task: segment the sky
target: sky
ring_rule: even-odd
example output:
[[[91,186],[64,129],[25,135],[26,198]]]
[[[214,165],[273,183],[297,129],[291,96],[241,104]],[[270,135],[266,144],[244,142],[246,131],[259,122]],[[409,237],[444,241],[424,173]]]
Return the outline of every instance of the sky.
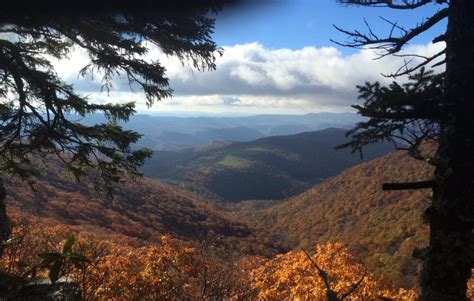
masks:
[[[358,103],[356,85],[369,81],[379,81],[387,83],[393,79],[384,78],[381,74],[393,72],[403,63],[401,58],[391,57],[375,60],[379,56],[372,50],[354,49],[340,46],[330,41],[331,39],[343,42],[346,37],[334,28],[334,24],[345,29],[366,31],[365,19],[376,34],[383,36],[389,32],[391,27],[382,17],[410,29],[439,9],[439,5],[429,5],[425,8],[409,11],[399,11],[383,8],[364,8],[340,5],[333,0],[252,0],[238,7],[221,11],[216,17],[216,24],[213,39],[224,51],[217,61],[217,70],[200,72],[172,57],[167,57],[158,49],[152,49],[149,58],[159,58],[166,69],[174,94],[172,98],[165,99],[150,108],[146,107],[143,93],[139,91],[130,91],[126,85],[117,79],[111,93],[100,92],[100,84],[88,78],[77,78],[77,71],[87,63],[87,55],[79,50],[72,55],[70,61],[57,63],[57,68],[60,74],[74,85],[76,89],[98,102],[115,102],[136,101],[138,111],[142,113],[176,115],[188,114],[201,115],[301,114],[313,112],[352,112],[350,105]],[[444,48],[442,44],[432,44],[431,40],[445,30],[446,24],[442,23],[425,34],[415,39],[404,51],[421,55],[433,54]]]
[[[241,6],[237,9],[223,10],[217,17],[214,38],[219,45],[230,45],[248,43],[257,41],[266,47],[273,49],[286,48],[297,50],[307,46],[321,47],[328,46],[336,47],[344,54],[352,54],[355,50],[345,47],[339,47],[329,40],[345,41],[345,36],[336,30],[333,25],[346,29],[365,29],[364,18],[374,30],[382,35],[390,30],[390,26],[379,17],[383,17],[391,21],[397,21],[409,29],[439,9],[440,5],[433,5],[425,6],[416,10],[406,10],[402,11],[379,7],[363,7],[342,5],[333,0],[256,0]],[[418,39],[414,40],[415,43],[428,43],[436,33],[442,32],[446,24],[441,24],[428,35],[423,35]]]

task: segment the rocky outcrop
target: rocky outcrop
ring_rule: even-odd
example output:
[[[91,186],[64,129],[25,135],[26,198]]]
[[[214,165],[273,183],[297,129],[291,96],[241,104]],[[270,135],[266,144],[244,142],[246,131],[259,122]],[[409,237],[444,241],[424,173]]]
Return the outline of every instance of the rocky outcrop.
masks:
[[[33,282],[25,285],[21,288],[17,294],[11,299],[14,301],[81,301],[81,289],[78,283],[66,280],[67,279],[61,279],[56,282],[52,284],[49,280],[45,280]]]

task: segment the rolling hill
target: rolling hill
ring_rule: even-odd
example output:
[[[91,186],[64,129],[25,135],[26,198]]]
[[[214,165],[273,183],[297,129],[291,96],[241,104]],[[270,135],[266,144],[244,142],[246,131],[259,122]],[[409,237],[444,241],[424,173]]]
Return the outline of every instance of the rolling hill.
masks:
[[[398,285],[411,288],[416,282],[418,263],[411,255],[414,248],[423,246],[427,241],[428,230],[423,224],[421,215],[429,202],[430,190],[406,191],[381,191],[381,185],[385,182],[398,182],[428,179],[433,171],[428,165],[413,159],[401,152],[394,152],[377,159],[349,168],[340,174],[317,185],[305,192],[275,205],[246,203],[239,205],[241,213],[259,227],[279,235],[280,239],[290,248],[310,248],[317,243],[334,242],[343,242],[358,256],[365,259],[367,267],[372,270],[377,270]]]
[[[212,205],[191,194],[171,187],[158,181],[144,178],[130,183],[126,183],[115,189],[113,198],[94,193],[93,185],[87,181],[80,183],[73,182],[62,175],[57,168],[49,166],[47,171],[34,185],[35,190],[30,189],[27,185],[11,180],[6,181],[7,198],[6,202],[10,214],[18,218],[35,219],[52,224],[56,223],[71,226],[79,231],[86,231],[104,237],[116,234],[145,242],[159,242],[162,235],[169,234],[176,238],[193,241],[208,240],[216,240],[225,245],[245,253],[272,254],[276,250],[268,233],[260,232],[236,219],[232,214],[218,210]]]
[[[347,168],[363,161],[357,154],[351,154],[348,149],[335,151],[334,147],[346,141],[344,129],[329,128],[321,131],[307,132],[294,135],[267,137],[248,142],[234,143],[218,148],[189,149],[170,151],[155,152],[154,156],[145,163],[144,170],[145,175],[152,178],[157,178],[182,187],[212,199],[234,202],[245,200],[268,199],[282,199],[302,192],[319,182],[327,178],[335,175]],[[364,160],[372,159],[393,150],[393,146],[386,144],[376,144],[367,148],[364,155]]]

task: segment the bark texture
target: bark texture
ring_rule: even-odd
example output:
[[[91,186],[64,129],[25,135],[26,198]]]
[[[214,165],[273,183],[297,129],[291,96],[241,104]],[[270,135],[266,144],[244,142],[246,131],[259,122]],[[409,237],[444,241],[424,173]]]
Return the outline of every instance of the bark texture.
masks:
[[[441,126],[441,133],[438,154],[439,161],[435,174],[432,206],[426,211],[426,217],[430,225],[430,244],[425,254],[421,283],[422,287],[422,301],[430,301],[467,300],[467,282],[471,276],[472,258],[473,254],[472,245],[472,231],[474,223],[474,105],[473,97],[474,77],[474,53],[472,47],[474,43],[474,0],[451,0],[446,37],[447,48],[446,52],[447,92],[446,121]]]
[[[4,246],[2,242],[6,241],[9,237],[11,233],[10,232],[10,227],[9,222],[6,211],[6,203],[5,205],[6,192],[3,183],[3,181],[0,177],[0,258],[3,254]]]

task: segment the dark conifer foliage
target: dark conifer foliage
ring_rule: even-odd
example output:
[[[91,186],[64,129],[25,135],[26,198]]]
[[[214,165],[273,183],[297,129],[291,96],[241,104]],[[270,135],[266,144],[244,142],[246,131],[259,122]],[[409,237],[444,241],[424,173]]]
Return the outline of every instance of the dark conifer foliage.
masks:
[[[363,105],[353,105],[360,115],[370,118],[366,121],[358,123],[356,127],[347,133],[353,140],[337,148],[351,147],[355,151],[361,152],[365,145],[381,141],[393,142],[399,150],[406,150],[416,159],[432,162],[433,158],[424,153],[420,148],[422,144],[431,141],[437,141],[439,134],[439,125],[445,117],[444,111],[446,92],[444,86],[444,74],[435,74],[431,71],[426,71],[423,66],[418,73],[409,76],[409,81],[402,84],[395,81],[386,87],[377,82],[373,83],[367,82],[363,85],[357,86],[359,93],[359,99],[363,100]]]
[[[85,1],[73,2],[41,1],[32,3],[17,1],[1,6],[0,16],[0,175],[27,177],[40,171],[38,158],[59,157],[67,169],[77,178],[93,171],[98,183],[110,185],[119,181],[126,175],[136,176],[140,175],[137,169],[151,153],[148,149],[135,149],[131,146],[142,136],[138,133],[122,129],[118,121],[126,121],[135,111],[133,102],[119,104],[109,103],[98,103],[76,92],[73,86],[63,81],[54,70],[53,61],[67,58],[76,47],[88,52],[91,61],[80,71],[80,76],[100,75],[103,89],[109,91],[114,77],[122,77],[134,89],[141,89],[145,93],[148,106],[172,94],[165,68],[156,58],[147,58],[151,48],[157,46],[167,55],[174,56],[202,71],[214,69],[216,56],[221,51],[211,39],[214,23],[213,15],[220,9],[217,1],[196,1],[191,3],[182,1]],[[104,113],[108,122],[89,126],[80,123],[81,118],[91,113]],[[0,235],[0,242],[8,236]],[[8,233],[1,229],[0,234]],[[5,226],[3,220],[0,225]]]
[[[472,84],[474,80],[474,56],[470,45],[474,45],[474,2],[467,0],[436,1],[430,0],[397,1],[387,0],[341,0],[345,5],[382,6],[394,9],[409,10],[428,5],[437,5],[437,12],[423,20],[413,28],[407,29],[395,21],[387,20],[390,29],[386,37],[378,37],[368,25],[368,32],[340,30],[349,36],[349,42],[339,43],[351,47],[368,47],[382,51],[381,55],[407,56],[399,53],[413,38],[425,32],[441,21],[447,19],[448,25],[445,33],[434,39],[433,43],[446,42],[446,48],[430,57],[418,57],[422,60],[415,63],[414,56],[406,59],[405,64],[389,76],[411,75],[409,83],[403,85],[395,82],[387,87],[377,83],[371,83],[358,87],[360,98],[364,100],[364,104],[355,108],[363,115],[369,117],[369,121],[360,124],[351,133],[353,141],[345,145],[359,151],[363,145],[380,140],[403,141],[411,155],[435,166],[434,178],[412,183],[395,183],[384,186],[391,189],[433,188],[432,205],[426,210],[424,217],[430,226],[430,245],[425,249],[415,252],[416,257],[423,260],[423,270],[421,280],[422,300],[467,300],[466,291],[473,264],[472,255],[472,230],[474,226],[474,161],[471,156],[474,151],[474,101],[472,95]],[[424,156],[419,147],[421,143],[428,140],[436,140],[438,148],[434,156]],[[446,70],[443,74],[434,74],[424,69],[445,64]],[[418,69],[418,74],[410,75]]]

